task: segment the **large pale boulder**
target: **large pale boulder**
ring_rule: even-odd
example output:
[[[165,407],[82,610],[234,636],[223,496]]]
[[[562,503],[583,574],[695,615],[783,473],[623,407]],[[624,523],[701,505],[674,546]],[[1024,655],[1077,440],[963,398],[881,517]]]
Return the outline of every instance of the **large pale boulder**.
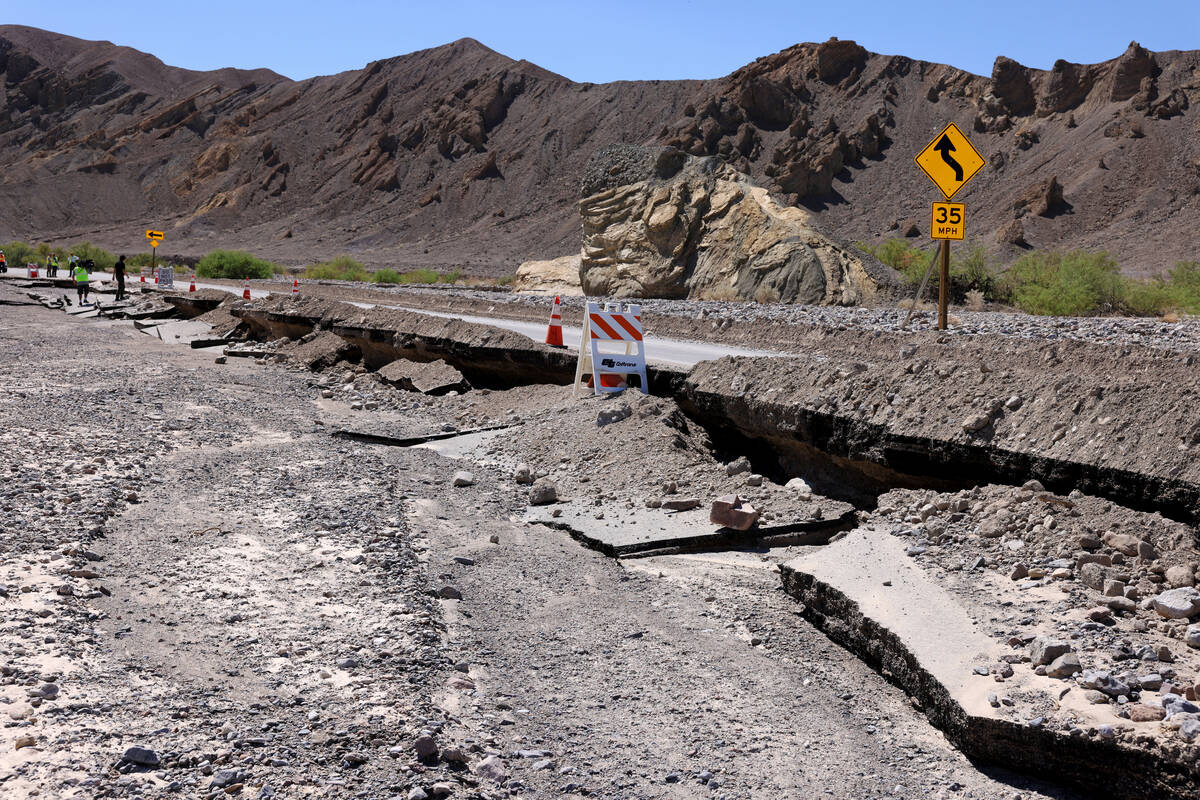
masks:
[[[578,296],[583,294],[580,282],[580,254],[573,254],[549,260],[526,261],[518,267],[513,284],[513,290],[519,293],[545,295]]]
[[[899,275],[875,259],[818,231],[805,210],[780,204],[745,175],[715,158],[694,158],[676,149],[614,145],[595,153],[585,172],[580,207],[584,234],[580,268],[582,289],[588,296],[713,299],[837,305],[869,304],[890,296],[900,289]]]

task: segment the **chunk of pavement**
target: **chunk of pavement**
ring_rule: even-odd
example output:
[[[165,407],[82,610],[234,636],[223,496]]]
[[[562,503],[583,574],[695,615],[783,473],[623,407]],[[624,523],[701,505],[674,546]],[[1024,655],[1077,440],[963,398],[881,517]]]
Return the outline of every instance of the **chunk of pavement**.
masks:
[[[661,507],[668,510],[679,511],[684,511],[698,508],[701,504],[700,498],[687,497],[683,498],[663,499]]]
[[[1082,666],[1078,655],[1074,653],[1067,653],[1056,658],[1047,666],[1046,675],[1052,678],[1059,678],[1064,679],[1069,677],[1082,671]]]
[[[527,463],[521,463],[516,466],[513,475],[514,481],[519,484],[526,485],[533,483],[534,480],[532,468]]]
[[[1048,665],[1061,656],[1071,652],[1072,648],[1070,644],[1062,640],[1047,636],[1039,636],[1034,639],[1030,646],[1030,655],[1033,666]]]
[[[125,751],[122,757],[123,761],[140,766],[155,767],[159,765],[160,761],[159,757],[156,752],[150,749],[137,746],[132,746]]]
[[[436,742],[433,737],[427,734],[423,734],[418,736],[414,742],[414,751],[419,760],[430,760],[437,757],[438,749]]]
[[[475,482],[473,474],[468,471],[459,471],[454,474],[452,484],[456,487],[467,487],[472,486]]]
[[[1164,591],[1151,600],[1152,607],[1160,616],[1170,619],[1183,619],[1188,618],[1200,612],[1200,592],[1193,587],[1181,587]]]
[[[596,422],[597,427],[603,427],[607,425],[622,421],[632,416],[633,410],[628,402],[620,402],[612,406],[607,407],[598,412]]]
[[[479,762],[474,768],[476,775],[497,782],[501,782],[509,775],[503,762],[498,756],[490,755]]]
[[[746,457],[742,456],[730,463],[726,467],[726,472],[727,476],[732,476],[751,471],[751,465],[749,461]]]
[[[343,361],[356,361],[360,356],[359,348],[351,344],[340,336],[329,331],[323,331],[312,339],[297,346],[287,354],[287,360],[296,366],[313,371],[322,371],[333,367]]]
[[[453,391],[462,393],[470,390],[470,385],[457,369],[440,359],[428,362],[418,362],[405,359],[398,359],[379,369],[378,376],[387,384],[406,391],[418,392],[430,395],[443,395]]]
[[[461,591],[454,586],[446,585],[441,588],[438,592],[438,596],[443,599],[460,600],[462,599]]]
[[[556,485],[552,480],[547,477],[543,477],[536,480],[532,485],[529,492],[529,503],[532,505],[545,505],[555,503],[558,498]]]
[[[760,514],[747,501],[736,495],[725,495],[718,498],[713,502],[710,513],[710,521],[714,524],[735,530],[742,531],[748,530],[758,521]]]

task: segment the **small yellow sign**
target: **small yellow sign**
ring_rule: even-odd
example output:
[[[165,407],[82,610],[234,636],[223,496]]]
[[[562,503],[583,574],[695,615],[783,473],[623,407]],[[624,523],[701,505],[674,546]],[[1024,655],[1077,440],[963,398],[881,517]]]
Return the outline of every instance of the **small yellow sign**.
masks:
[[[150,242],[152,248],[156,248],[159,244],[159,240],[152,239]]]
[[[146,238],[154,242],[163,240],[165,237],[163,232],[151,230],[146,230]]]
[[[947,239],[960,240],[964,239],[965,229],[965,205],[958,203],[934,202],[932,206],[930,230],[932,239]]]
[[[915,162],[936,185],[948,201],[987,163],[962,132],[954,123],[950,123],[915,157]]]

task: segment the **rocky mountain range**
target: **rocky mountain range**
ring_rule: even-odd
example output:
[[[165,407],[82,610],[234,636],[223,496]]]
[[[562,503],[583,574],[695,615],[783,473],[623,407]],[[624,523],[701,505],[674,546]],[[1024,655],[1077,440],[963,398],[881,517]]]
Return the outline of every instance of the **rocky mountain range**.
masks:
[[[580,84],[524,61],[514,61],[471,39],[370,64],[360,70],[295,82],[268,70],[188,71],[128,48],[17,26],[0,26],[0,237],[67,242],[85,238],[117,250],[138,250],[147,226],[167,231],[163,252],[194,256],[218,247],[240,247],[295,266],[347,252],[374,266],[459,268],[483,276],[511,273],[521,261],[579,253],[581,180],[592,153],[612,144],[670,145],[694,156],[716,156],[841,240],[877,242],[891,236],[926,237],[935,189],[913,164],[913,157],[947,122],[958,123],[989,163],[955,199],[967,203],[967,237],[1007,257],[1027,247],[1108,249],[1130,273],[1153,273],[1194,255],[1200,212],[1200,51],[1149,52],[1135,43],[1116,59],[1091,66],[1058,61],[1050,71],[1030,69],[1001,56],[989,77],[903,57],[872,54],[849,40],[795,45],[717,80]]]

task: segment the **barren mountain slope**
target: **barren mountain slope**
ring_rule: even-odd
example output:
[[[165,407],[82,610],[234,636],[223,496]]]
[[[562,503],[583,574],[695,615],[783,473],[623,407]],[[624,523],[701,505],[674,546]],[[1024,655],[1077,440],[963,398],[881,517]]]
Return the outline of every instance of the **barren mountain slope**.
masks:
[[[1109,248],[1130,271],[1154,271],[1192,254],[1200,208],[1195,107],[1200,97],[1200,53],[1149,53],[1133,45],[1121,58],[1091,67],[1060,62],[1048,73],[999,59],[992,79],[901,57],[870,54],[850,41],[797,45],[715,81],[578,84],[531,64],[510,59],[470,40],[373,63],[361,70],[295,82],[266,70],[197,72],[174,68],[138,51],[15,26],[0,26],[0,238],[90,239],[113,248],[137,249],[148,224],[168,231],[164,252],[197,255],[215,247],[241,246],[292,265],[349,251],[372,265],[460,267],[481,275],[509,273],[523,259],[561,255],[579,249],[578,187],[584,163],[596,149],[614,142],[675,144],[695,154],[719,154],[789,201],[817,211],[817,223],[844,239],[871,239],[904,233],[912,220],[924,235],[934,191],[911,158],[948,120],[960,123],[991,163],[960,196],[968,203],[968,235],[988,244]]]

